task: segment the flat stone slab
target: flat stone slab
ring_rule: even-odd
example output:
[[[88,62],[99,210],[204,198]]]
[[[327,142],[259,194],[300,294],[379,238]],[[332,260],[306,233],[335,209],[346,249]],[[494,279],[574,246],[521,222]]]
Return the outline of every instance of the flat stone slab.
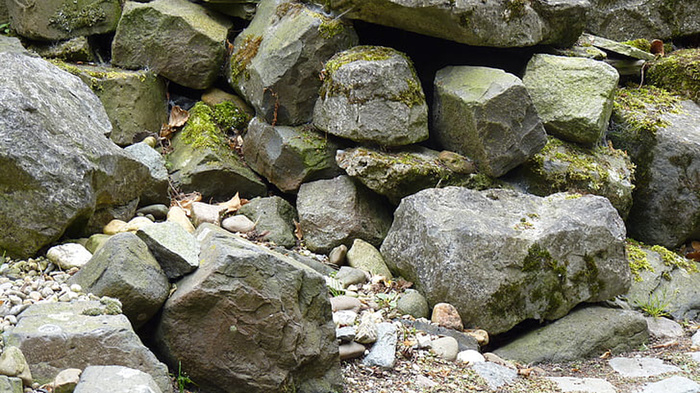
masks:
[[[646,384],[641,392],[642,393],[696,393],[700,392],[700,384],[688,378],[676,375],[676,376],[671,377],[657,382]]]
[[[609,363],[612,368],[624,377],[646,377],[653,376],[670,372],[678,372],[682,371],[678,367],[666,364],[661,359],[651,358],[622,358],[618,357],[610,360]]]
[[[613,385],[605,379],[595,378],[584,378],[562,377],[549,377],[548,379],[556,383],[562,392],[580,392],[603,393],[616,393],[617,391]]]
[[[517,379],[518,375],[516,370],[491,362],[479,362],[472,364],[472,367],[481,378],[485,380],[491,389],[496,390],[505,385],[512,383]]]

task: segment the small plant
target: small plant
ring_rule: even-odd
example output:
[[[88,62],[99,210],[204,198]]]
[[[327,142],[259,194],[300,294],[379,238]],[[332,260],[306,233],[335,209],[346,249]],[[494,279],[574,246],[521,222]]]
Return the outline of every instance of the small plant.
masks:
[[[189,377],[187,374],[182,371],[181,362],[178,362],[178,373],[176,377],[175,378],[176,383],[178,387],[179,393],[183,393],[188,385],[192,384],[196,385]]]
[[[637,300],[634,302],[636,306],[640,308],[644,313],[652,317],[657,318],[662,317],[666,317],[671,316],[667,310],[670,303],[667,299],[666,293],[664,291],[660,296],[654,293],[650,294],[647,301],[641,301]]]
[[[0,34],[2,34],[6,35],[10,34],[10,27],[9,23],[4,23],[0,24]]]
[[[391,292],[389,293],[379,293],[375,295],[378,300],[379,306],[382,308],[388,308],[393,309],[397,307],[398,294],[395,292]]]

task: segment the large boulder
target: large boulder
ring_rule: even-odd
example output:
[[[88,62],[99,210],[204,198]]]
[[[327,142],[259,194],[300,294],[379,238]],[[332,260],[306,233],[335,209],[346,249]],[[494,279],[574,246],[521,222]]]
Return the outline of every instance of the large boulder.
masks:
[[[45,246],[55,241],[65,232],[79,235],[86,227],[96,230],[111,220],[118,211],[132,216],[148,174],[147,168],[124,152],[105,137],[111,129],[111,124],[99,99],[80,79],[41,59],[6,52],[0,54],[0,123],[0,165],[3,169],[0,179],[0,249],[15,257],[29,257]]]
[[[636,39],[642,37],[666,40],[700,33],[700,3],[694,0],[675,0],[671,2],[664,0],[590,0],[592,6],[588,14],[586,29],[594,34],[620,41]]]
[[[170,286],[168,279],[158,263],[150,253],[146,244],[132,233],[128,232],[112,236],[74,276],[68,281],[72,284],[78,284],[87,292],[100,296],[107,296],[121,300],[123,313],[127,316],[134,327],[139,328],[156,314],[168,296]]]
[[[311,121],[314,103],[321,85],[319,75],[325,62],[337,52],[350,48],[357,43],[357,36],[351,25],[339,18],[334,18],[313,10],[300,2],[288,0],[262,0],[251,24],[236,37],[227,77],[230,83],[255,109],[257,114],[273,125],[299,125]]]
[[[354,239],[358,238],[366,241],[375,246],[379,246],[386,235],[392,221],[390,209],[382,199],[362,185],[357,183],[347,176],[340,176],[333,179],[316,181],[303,184],[300,188],[297,200],[297,208],[301,227],[306,245],[310,250],[319,253],[327,253],[340,244],[350,247]]]
[[[302,183],[315,180],[334,177],[342,173],[335,161],[335,154],[339,146],[334,140],[329,138],[311,125],[305,125],[296,127],[284,126],[273,126],[267,123],[262,119],[256,116],[249,124],[247,133],[244,138],[243,151],[246,161],[250,167],[284,192],[296,192]]]
[[[208,88],[218,76],[223,65],[226,51],[225,44],[228,30],[233,24],[222,15],[186,0],[156,0],[148,3],[126,2],[112,45],[112,61],[114,65],[129,69],[148,68],[174,82],[184,86],[196,89]]]
[[[134,331],[128,319],[123,315],[100,314],[99,310],[105,309],[98,301],[82,301],[73,303],[57,302],[40,303],[31,306],[19,315],[16,327],[11,331],[7,331],[3,334],[4,344],[18,347],[24,353],[31,370],[34,381],[40,384],[51,383],[60,371],[69,368],[83,368],[93,365],[119,365],[136,369],[151,375],[163,393],[171,393],[172,389],[167,367],[159,361],[149,349],[144,346]]]
[[[546,143],[545,132],[528,92],[520,79],[499,69],[465,66],[450,66],[437,72],[434,83],[435,93],[433,112],[433,134],[436,140],[443,148],[463,154],[476,161],[480,170],[493,177],[501,176],[522,163],[539,151]]]
[[[456,307],[465,325],[478,326],[493,334],[503,333],[526,319],[552,320],[560,318],[579,303],[605,300],[625,292],[630,284],[630,270],[625,257],[625,229],[622,220],[607,199],[596,196],[559,193],[544,198],[506,190],[475,191],[457,187],[424,190],[403,199],[395,213],[394,222],[381,248],[387,264],[394,274],[415,283],[417,289],[424,293],[430,305],[446,301]]]
[[[174,367],[180,362],[187,367],[187,372],[200,388],[209,392],[278,392],[282,391],[315,392],[335,391],[341,382],[338,350],[325,281],[320,274],[289,258],[230,234],[223,234],[216,229],[205,234],[202,244],[202,267],[177,283],[178,289],[166,303],[157,332],[157,342],[163,354]]]
[[[528,63],[523,80],[547,132],[561,139],[582,144],[593,144],[600,141],[607,129],[612,111],[614,96],[619,79],[619,74],[613,67],[603,62],[584,58],[556,56],[536,53]]]
[[[313,122],[318,128],[331,134],[356,141],[388,146],[406,145],[423,141],[428,138],[428,110],[421,84],[411,61],[406,55],[391,48],[371,46],[358,46],[335,55],[324,65],[323,80],[319,97],[314,109]]]
[[[617,95],[613,122],[608,135],[616,147],[627,151],[637,168],[632,208],[626,222],[630,237],[648,244],[656,244],[674,248],[689,239],[694,239],[700,231],[700,184],[694,180],[700,176],[700,107],[692,101],[681,101],[659,89],[651,87],[638,89],[623,89]]]
[[[575,311],[561,319],[551,324],[531,331],[494,351],[500,357],[526,364],[533,364],[545,362],[559,363],[584,359],[601,355],[608,350],[614,353],[628,352],[636,350],[648,341],[649,335],[646,319],[638,312],[600,307],[587,307]]]
[[[591,6],[588,0],[569,0],[565,1],[549,0],[528,1],[512,0],[485,1],[481,0],[448,1],[444,0],[420,0],[414,1],[392,0],[334,0],[324,1],[316,0],[317,3],[323,4],[339,14],[344,14],[350,18],[356,19],[476,46],[501,47],[527,47],[539,44],[552,44],[564,46],[574,43],[585,27],[585,15]]]
[[[81,0],[46,0],[44,1],[5,1],[8,11],[12,28],[21,36],[36,40],[53,41],[82,36],[114,32],[121,16],[123,3],[119,0],[103,0],[99,1]]]

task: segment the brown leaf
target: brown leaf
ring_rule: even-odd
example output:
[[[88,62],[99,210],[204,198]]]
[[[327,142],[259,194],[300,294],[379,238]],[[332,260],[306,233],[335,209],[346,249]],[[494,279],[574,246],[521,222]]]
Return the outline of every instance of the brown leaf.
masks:
[[[240,198],[238,191],[231,199],[225,202],[219,203],[218,205],[227,209],[222,213],[225,215],[230,213],[235,212],[248,202],[248,200]]]
[[[598,357],[601,359],[607,359],[611,357],[612,355],[611,351],[610,350],[607,351]]]
[[[667,348],[679,345],[677,341],[673,340],[668,342],[658,344],[651,346],[652,349],[656,349]]]
[[[300,241],[303,239],[303,232],[301,226],[301,224],[295,220],[293,220],[294,225],[295,227],[294,234],[296,238]]]
[[[179,206],[185,211],[188,216],[191,216],[191,208],[193,203],[201,201],[203,196],[198,192],[194,192],[189,194],[185,194],[182,198],[174,201],[174,204]]]
[[[172,134],[176,131],[175,128],[167,124],[163,124],[160,131],[159,135],[161,138],[165,138],[170,139],[171,135]]]
[[[521,368],[523,369],[518,369],[518,375],[520,375],[526,378],[529,378],[531,374],[534,370],[534,368]]]
[[[183,109],[177,105],[172,107],[169,117],[168,126],[173,127],[182,127],[186,123],[189,118],[189,112]]]
[[[692,241],[691,243],[691,247],[696,251],[700,251],[700,241]]]
[[[664,55],[664,45],[663,41],[656,39],[655,39],[651,42],[650,53],[660,56],[661,57],[665,56]]]

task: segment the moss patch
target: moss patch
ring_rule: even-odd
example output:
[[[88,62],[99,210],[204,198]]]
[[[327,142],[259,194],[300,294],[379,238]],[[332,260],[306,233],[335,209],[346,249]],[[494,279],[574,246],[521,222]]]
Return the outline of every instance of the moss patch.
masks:
[[[247,127],[248,122],[250,121],[250,117],[233,103],[229,101],[225,101],[215,105],[214,104],[212,116],[214,121],[225,131],[239,130],[244,131]]]
[[[699,271],[697,263],[671,251],[662,246],[658,245],[650,246],[650,250],[656,252],[660,255],[662,260],[665,265],[682,269],[690,273],[695,273]]]
[[[215,152],[230,155],[235,154],[232,150],[228,148],[227,140],[227,136],[221,129],[219,124],[216,119],[215,112],[211,107],[200,101],[189,111],[190,116],[181,133],[182,142],[198,148],[208,148]]]
[[[647,78],[648,82],[654,85],[668,90],[685,98],[700,101],[700,49],[685,49],[676,51],[665,57],[660,58],[653,63],[647,72]]]
[[[626,247],[628,263],[632,272],[635,281],[642,281],[640,274],[643,270],[653,272],[655,271],[649,262],[645,250],[649,250],[658,253],[665,265],[670,267],[682,269],[689,273],[696,273],[700,272],[697,262],[686,258],[659,245],[648,246],[643,243],[631,239],[627,239]],[[663,277],[669,279],[671,277]]]
[[[655,271],[649,262],[646,253],[643,249],[641,244],[628,238],[626,245],[627,259],[634,280],[638,282],[642,281],[640,273],[643,271],[648,271],[653,272]]]
[[[630,40],[628,41],[622,42],[620,43],[625,44],[647,52],[651,52],[651,44],[649,40],[643,38],[641,39]]]
[[[250,35],[245,37],[239,46],[232,55],[230,61],[230,77],[231,83],[236,83],[240,77],[250,78],[247,68],[251,61],[257,54],[263,39],[262,36],[252,36]]]
[[[49,18],[49,24],[63,31],[70,32],[83,28],[92,27],[106,20],[107,16],[105,12],[100,6],[101,1],[81,6],[77,1],[72,2],[64,2],[62,7],[53,15]]]

